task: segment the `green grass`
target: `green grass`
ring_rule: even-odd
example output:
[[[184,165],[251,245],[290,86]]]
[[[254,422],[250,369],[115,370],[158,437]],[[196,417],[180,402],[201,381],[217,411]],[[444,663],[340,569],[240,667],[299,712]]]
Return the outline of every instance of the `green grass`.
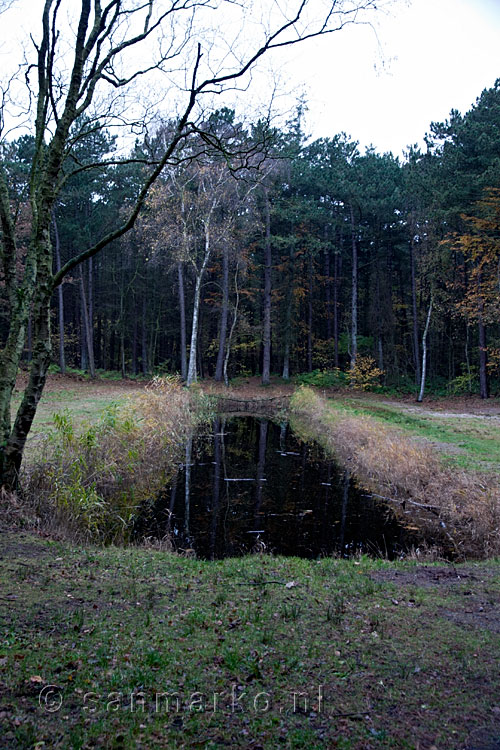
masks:
[[[498,607],[500,592],[499,562],[457,568],[362,559],[306,561],[293,558],[251,557],[206,563],[151,550],[79,548],[18,533],[2,535],[1,563],[0,720],[4,723],[2,748],[265,748],[373,748],[462,747],[473,730],[491,729],[500,690]]]
[[[367,415],[384,423],[399,427],[412,436],[416,436],[438,444],[439,448],[450,462],[463,468],[498,472],[500,465],[500,422],[489,418],[443,417],[436,413],[431,415],[427,414],[409,413],[406,408],[365,400],[350,398],[330,400],[329,404],[334,410],[353,415]]]
[[[140,392],[140,386],[134,387],[129,385],[124,386],[119,383],[109,382],[89,381],[81,382],[68,378],[63,381],[64,386],[53,390],[49,380],[49,388],[45,389],[38,407],[33,425],[28,438],[27,449],[28,460],[34,453],[40,438],[53,428],[53,415],[68,409],[77,428],[89,425],[98,421],[103,412],[111,403],[122,402],[129,396]],[[16,391],[13,397],[12,410],[14,414],[21,400],[21,392]]]

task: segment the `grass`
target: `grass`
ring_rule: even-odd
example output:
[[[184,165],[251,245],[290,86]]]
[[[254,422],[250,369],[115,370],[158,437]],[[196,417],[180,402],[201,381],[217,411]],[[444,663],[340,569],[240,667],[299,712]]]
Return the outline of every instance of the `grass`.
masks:
[[[333,399],[329,400],[329,406],[336,411],[358,415],[368,415],[385,424],[397,426],[410,435],[417,436],[436,444],[451,463],[462,468],[498,473],[500,465],[500,421],[485,417],[460,417],[440,416],[438,411],[431,414],[409,413],[406,409],[393,405],[383,404],[365,399],[345,398],[341,403]]]
[[[27,459],[36,454],[40,440],[53,426],[53,414],[69,409],[76,426],[80,428],[95,422],[110,404],[124,404],[130,396],[135,396],[143,392],[144,386],[139,384],[126,382],[78,380],[74,378],[59,376],[49,376],[47,384],[38,407],[32,429],[28,438],[27,449]],[[19,382],[13,398],[13,410],[20,404],[23,383]]]
[[[212,407],[210,400],[198,393],[186,390],[175,380],[155,379],[136,397],[120,405],[112,402],[92,424],[77,423],[69,408],[53,415],[53,431],[40,439],[36,452],[31,453],[21,475],[24,501],[21,508],[16,496],[3,494],[1,508],[4,518],[25,528],[42,528],[46,533],[60,535],[75,541],[91,541],[105,543],[127,543],[139,506],[157,496],[165,486],[179,462],[187,439],[197,423],[207,418]]]
[[[1,564],[0,716],[3,748],[259,748],[352,748],[460,748],[477,732],[493,737],[498,728],[500,563],[450,567],[361,559],[354,561],[327,559],[316,561],[260,556],[206,563],[149,549],[81,548],[17,533],[2,535]]]
[[[301,387],[291,399],[292,415],[299,417],[291,422],[304,439],[315,439],[341,462],[367,490],[384,499],[406,523],[413,523],[430,543],[443,553],[464,559],[471,557],[490,557],[500,552],[500,489],[498,474],[461,470],[449,465],[428,441],[423,442],[414,439],[398,427],[387,425],[367,414],[323,398],[308,388]]]

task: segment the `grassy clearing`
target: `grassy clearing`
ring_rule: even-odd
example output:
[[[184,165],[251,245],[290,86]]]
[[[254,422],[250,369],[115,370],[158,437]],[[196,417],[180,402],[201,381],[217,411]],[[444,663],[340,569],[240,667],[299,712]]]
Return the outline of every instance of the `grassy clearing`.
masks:
[[[21,534],[3,534],[1,553],[0,717],[3,748],[265,748],[413,749],[477,747],[477,737],[497,738],[500,724],[498,698],[500,691],[500,563],[449,567],[359,559],[308,561],[260,556],[205,563],[149,549],[78,548]]]
[[[0,536],[0,741],[2,750],[175,748],[290,750],[376,750],[381,747],[411,750],[450,750],[497,747],[500,734],[500,560],[459,565],[395,563],[363,558],[351,561],[328,558],[318,561],[258,556],[214,562],[198,561],[155,549],[78,546],[4,528]],[[320,400],[319,425],[324,442],[334,425],[342,425],[344,460],[352,462],[353,447],[376,446],[363,454],[368,462],[384,464],[384,450],[392,451],[387,466],[391,478],[428,493],[428,479],[416,470],[442,465],[430,449],[406,439],[402,426],[355,412],[359,407],[351,401],[343,409]],[[75,442],[81,441],[90,428],[84,423],[117,398],[123,403],[128,388],[81,383],[47,392],[39,421],[66,406],[75,416]],[[120,446],[130,449],[130,435]],[[154,406],[152,417],[163,419]],[[367,428],[360,437],[359,422]]]
[[[412,439],[401,429],[386,425],[366,414],[358,414],[353,410],[325,400],[308,388],[300,388],[291,400],[292,412],[299,416],[299,421],[293,422],[295,430],[321,443],[327,451],[334,453],[341,461],[367,489],[383,497],[409,523],[413,523],[439,550],[463,559],[498,555],[500,551],[500,486],[496,475],[461,470],[446,464],[430,444]]]
[[[143,391],[145,385],[129,381],[116,382],[103,380],[93,381],[58,375],[49,375],[45,389],[37,411],[32,429],[28,438],[26,459],[28,463],[32,457],[36,455],[40,441],[54,426],[53,415],[67,409],[70,413],[77,429],[87,427],[98,420],[105,409],[111,404],[123,404],[131,397],[135,397]],[[24,385],[24,378],[19,378],[13,400],[13,410],[19,405]]]
[[[385,424],[396,426],[413,436],[417,436],[431,442],[446,456],[450,463],[466,469],[485,471],[498,474],[500,467],[500,419],[483,416],[468,417],[458,416],[441,416],[439,412],[427,413],[410,412],[407,408],[365,399],[345,398],[340,402],[334,399],[329,400],[329,407],[344,414],[367,415]]]

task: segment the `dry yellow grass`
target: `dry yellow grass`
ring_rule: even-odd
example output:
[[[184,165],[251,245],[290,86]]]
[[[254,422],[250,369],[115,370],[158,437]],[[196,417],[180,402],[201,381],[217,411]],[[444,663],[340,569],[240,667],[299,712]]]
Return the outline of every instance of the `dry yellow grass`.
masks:
[[[500,554],[500,488],[497,478],[446,466],[432,448],[417,442],[396,428],[386,427],[370,417],[333,414],[326,400],[309,389],[299,389],[292,399],[292,411],[306,421],[308,426],[328,451],[336,455],[342,464],[349,468],[361,484],[370,491],[384,497],[397,511],[422,527],[445,547],[452,547],[458,556],[490,557]]]

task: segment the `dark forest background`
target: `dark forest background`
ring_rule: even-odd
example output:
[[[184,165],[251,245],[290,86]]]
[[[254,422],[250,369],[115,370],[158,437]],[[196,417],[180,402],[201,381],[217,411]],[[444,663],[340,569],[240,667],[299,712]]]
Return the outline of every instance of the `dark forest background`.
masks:
[[[426,365],[428,386],[437,392],[490,394],[500,392],[500,81],[482,93],[469,113],[451,112],[447,122],[431,124],[424,149],[410,147],[402,160],[369,148],[364,154],[346,133],[310,142],[304,137],[302,106],[283,131],[265,129],[263,123],[242,123],[232,110],[213,112],[194,140],[165,171],[153,189],[134,230],[85,263],[56,290],[53,301],[53,369],[115,372],[125,377],[179,372],[188,383],[199,377],[221,380],[260,375],[266,383],[271,373],[287,378],[310,372],[302,379],[326,385],[346,382],[347,373],[371,371],[380,387],[417,393]],[[52,241],[58,268],[105,229],[112,230],[134,200],[142,182],[141,160],[153,159],[174,122],[160,124],[153,139],[136,142],[129,164],[76,172],[66,182],[52,216]],[[27,135],[5,146],[1,156],[9,176],[11,200],[15,207],[18,237],[28,237],[31,218],[27,194],[34,139]],[[79,124],[78,144],[67,170],[101,161],[115,151],[115,140],[91,122]],[[5,339],[7,328],[5,305],[0,320],[0,331]],[[28,330],[24,359],[30,360],[31,341]],[[23,265],[22,242],[17,264]]]

